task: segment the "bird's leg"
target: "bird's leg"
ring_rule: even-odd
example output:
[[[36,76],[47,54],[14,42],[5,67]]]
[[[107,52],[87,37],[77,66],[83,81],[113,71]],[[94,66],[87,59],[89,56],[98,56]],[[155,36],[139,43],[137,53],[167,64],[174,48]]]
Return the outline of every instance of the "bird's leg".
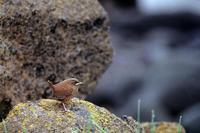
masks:
[[[62,102],[62,104],[65,112],[66,110],[67,112],[67,109],[64,102]]]

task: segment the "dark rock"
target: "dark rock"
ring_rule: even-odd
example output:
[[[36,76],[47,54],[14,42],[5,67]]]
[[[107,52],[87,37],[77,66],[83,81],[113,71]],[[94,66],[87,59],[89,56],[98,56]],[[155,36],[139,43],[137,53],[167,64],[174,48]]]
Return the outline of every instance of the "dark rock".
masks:
[[[199,120],[200,122],[200,105],[199,103],[191,107],[189,107],[184,111],[182,112],[183,120],[183,124],[185,128],[186,128],[188,133],[199,133],[199,129],[200,125]]]
[[[199,15],[194,14],[190,13],[178,13],[174,14],[166,14],[158,15],[140,16],[135,16],[130,14],[127,18],[121,19],[117,18],[114,20],[118,20],[113,22],[113,26],[114,26],[121,30],[121,32],[126,32],[132,34],[143,34],[154,29],[159,28],[163,28],[176,29],[176,31],[185,32],[193,31],[199,29],[200,29],[200,20]]]
[[[151,119],[151,110],[154,109],[156,113],[156,120],[177,121],[177,118],[184,112],[183,116],[183,123],[189,132],[200,132],[198,122],[199,115],[185,112],[200,102],[200,76],[200,65],[199,61],[200,55],[200,22],[198,6],[193,4],[200,1],[189,1],[185,0],[181,1],[172,1],[138,0],[138,2],[145,2],[142,4],[150,4],[143,1],[155,2],[155,4],[149,5],[156,8],[157,13],[147,12],[144,16],[138,9],[134,10],[127,8],[123,10],[112,3],[105,5],[110,16],[112,28],[111,29],[111,38],[113,45],[112,45],[116,54],[113,59],[113,63],[100,81],[96,90],[95,95],[93,94],[90,99],[98,105],[107,107],[120,116],[124,114],[131,115],[136,118],[137,116],[137,103],[138,99],[141,99],[141,120],[148,121]],[[181,7],[182,9],[175,13],[175,7]],[[162,3],[172,3],[174,6],[169,7],[169,5]],[[162,4],[165,8],[160,7],[159,4]],[[188,11],[188,7],[195,7],[194,9],[190,8]],[[194,116],[193,121],[190,117]],[[180,4],[175,4],[177,2]],[[184,3],[189,3],[188,5]]]
[[[116,53],[113,59],[113,62],[108,70],[100,81],[95,93],[91,99],[96,105],[105,106],[120,116],[124,114],[130,115],[137,118],[137,103],[138,99],[141,99],[141,121],[149,121],[151,117],[151,110],[154,109],[156,113],[156,120],[161,121],[177,121],[177,117],[183,112],[198,103],[200,98],[199,93],[200,81],[199,72],[200,65],[199,61],[200,55],[200,43],[199,38],[200,32],[200,22],[199,15],[188,13],[183,13],[152,15],[147,16],[139,14],[135,15],[131,10],[128,15],[128,13],[118,9],[119,14],[115,19],[111,20],[112,23],[111,38],[114,50]],[[194,131],[198,124],[193,124],[199,119],[196,119],[186,126],[186,130]],[[113,11],[110,11],[110,15],[117,13]],[[188,121],[189,117],[183,119]],[[197,129],[196,132],[200,132]]]
[[[11,109],[12,105],[11,104],[11,99],[5,98],[1,101],[0,106],[0,121],[2,121],[2,119],[5,119],[7,115],[8,114],[10,109]]]
[[[111,2],[115,5],[120,8],[126,9],[127,8],[136,7],[136,0],[101,0],[99,1],[103,4],[109,3],[108,2],[112,3]]]
[[[49,91],[44,89],[48,87],[47,79],[55,83],[63,80],[69,77],[75,77],[86,84],[81,89],[81,96],[84,96],[93,91],[99,78],[111,62],[112,51],[109,45],[108,30],[109,29],[107,16],[104,10],[96,0],[74,0],[72,1],[60,0],[4,0],[0,2],[0,20],[1,24],[0,41],[0,65],[5,70],[0,70],[0,91],[2,92],[0,95],[0,102],[3,97],[11,98],[13,104],[29,99],[33,100],[49,96]]]

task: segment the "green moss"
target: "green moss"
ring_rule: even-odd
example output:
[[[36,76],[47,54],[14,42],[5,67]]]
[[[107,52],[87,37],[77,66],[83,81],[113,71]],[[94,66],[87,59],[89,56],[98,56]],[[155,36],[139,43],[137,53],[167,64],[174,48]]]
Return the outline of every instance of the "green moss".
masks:
[[[6,119],[8,123],[8,127],[11,132],[18,130],[19,128],[21,132],[23,128],[27,128],[27,132],[35,131],[39,132],[44,131],[49,132],[53,131],[62,132],[71,132],[75,131],[82,132],[87,132],[90,130],[98,132],[105,132],[109,129],[109,132],[114,132],[118,131],[125,132],[132,132],[133,130],[128,124],[117,117],[104,108],[99,107],[93,104],[86,101],[81,100],[74,98],[70,101],[66,101],[66,106],[68,110],[65,112],[62,107],[60,101],[48,99],[43,99],[36,102],[21,103],[14,107],[12,111],[11,111]],[[15,130],[12,128],[15,127]]]
[[[90,113],[91,114],[89,114],[92,120],[96,125],[97,126],[101,126],[97,128],[101,128],[102,126],[102,130],[113,129],[117,129],[120,127],[118,127],[119,125],[112,120],[120,121],[121,122],[120,124],[127,128],[128,128],[132,129],[131,128],[127,123],[118,118],[113,114],[110,114],[110,112],[104,108],[102,108],[98,107],[91,103],[90,102],[78,100],[77,103],[80,104],[85,105]],[[127,130],[127,132],[130,132],[130,130]],[[106,127],[108,128],[105,128]]]
[[[20,113],[21,108],[27,107],[25,106],[28,105],[24,103],[20,103],[20,104],[17,105],[19,106],[14,106],[14,107],[10,113],[9,112],[9,117],[13,117]]]
[[[179,126],[179,124],[175,123],[161,122],[157,122],[156,124],[155,122],[154,133],[178,133],[177,130]],[[144,127],[145,131],[145,133],[150,133],[151,131],[151,123],[143,123],[142,126]],[[183,127],[181,133],[186,133]]]

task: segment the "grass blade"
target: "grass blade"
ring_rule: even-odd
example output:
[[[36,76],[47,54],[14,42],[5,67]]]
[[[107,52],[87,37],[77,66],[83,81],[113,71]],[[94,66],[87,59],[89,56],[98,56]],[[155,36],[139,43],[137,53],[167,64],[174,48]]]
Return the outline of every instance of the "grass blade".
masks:
[[[155,133],[155,114],[154,110],[152,110],[151,115],[151,127],[150,131],[151,133]]]
[[[3,125],[4,133],[8,133],[7,126],[6,128],[6,123],[3,119],[2,123],[3,121]]]
[[[178,133],[182,133],[182,116],[180,116],[179,119],[178,132]]]
[[[140,118],[141,104],[141,100],[139,98],[137,108],[137,121],[139,125],[140,125]],[[138,128],[137,131],[137,133],[140,133],[140,128]],[[140,126],[139,126],[139,127],[140,127]]]
[[[23,128],[22,133],[27,133],[27,132],[26,128]]]

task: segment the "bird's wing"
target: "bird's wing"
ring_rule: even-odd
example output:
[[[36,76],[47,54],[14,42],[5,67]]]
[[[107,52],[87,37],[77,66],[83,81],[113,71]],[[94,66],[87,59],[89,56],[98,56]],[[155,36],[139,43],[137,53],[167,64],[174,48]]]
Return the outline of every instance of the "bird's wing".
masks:
[[[67,97],[72,96],[73,90],[73,88],[67,84],[62,83],[64,84],[58,83],[60,84],[56,84],[55,87],[54,96],[63,98]]]

